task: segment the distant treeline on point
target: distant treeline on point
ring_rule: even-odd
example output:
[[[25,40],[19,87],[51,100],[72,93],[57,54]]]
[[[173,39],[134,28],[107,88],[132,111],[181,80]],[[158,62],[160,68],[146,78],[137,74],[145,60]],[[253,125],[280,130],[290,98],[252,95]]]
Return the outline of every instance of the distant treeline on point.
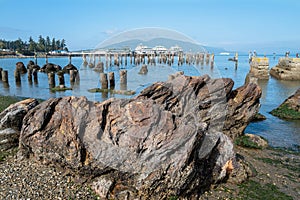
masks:
[[[33,40],[31,36],[30,37],[28,41],[23,41],[20,37],[18,40],[12,41],[8,41],[1,39],[0,40],[0,51],[5,52],[5,51],[9,52],[16,52],[25,55],[34,55],[35,52],[39,52],[60,51],[68,51],[68,50],[65,39],[58,39],[58,40],[54,38],[50,39],[49,35],[45,38],[44,39],[42,35],[40,35],[37,42]]]

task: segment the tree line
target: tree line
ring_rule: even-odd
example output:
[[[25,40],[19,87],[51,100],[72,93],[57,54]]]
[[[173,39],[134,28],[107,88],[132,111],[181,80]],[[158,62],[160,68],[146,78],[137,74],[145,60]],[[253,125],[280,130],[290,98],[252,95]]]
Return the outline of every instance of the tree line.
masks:
[[[68,51],[68,50],[65,39],[58,39],[52,38],[51,40],[49,36],[48,35],[45,39],[41,34],[38,38],[38,41],[34,41],[31,35],[28,41],[24,41],[20,38],[14,41],[8,41],[0,39],[0,49],[8,49],[12,51],[17,51],[20,53],[26,53],[28,54],[36,52],[45,52],[61,50]]]

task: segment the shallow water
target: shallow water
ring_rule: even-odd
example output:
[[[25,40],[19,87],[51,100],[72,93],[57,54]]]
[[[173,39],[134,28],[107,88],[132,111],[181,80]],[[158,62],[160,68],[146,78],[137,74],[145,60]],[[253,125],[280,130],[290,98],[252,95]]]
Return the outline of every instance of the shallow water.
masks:
[[[247,128],[245,132],[260,135],[266,138],[272,146],[279,147],[284,147],[296,149],[300,144],[300,121],[290,121],[282,120],[269,114],[271,110],[277,107],[288,97],[294,93],[300,86],[300,81],[280,81],[270,77],[270,80],[260,81],[259,82],[263,92],[261,99],[261,105],[260,112],[267,117],[267,120],[261,122],[251,123]],[[38,84],[29,84],[27,78],[27,74],[22,75],[22,83],[20,87],[16,86],[14,79],[13,72],[15,68],[15,63],[20,61],[27,65],[28,61],[33,59],[27,58],[22,59],[12,58],[0,59],[0,66],[9,72],[9,88],[5,88],[0,80],[0,95],[11,95],[27,97],[31,97],[45,99],[52,97],[59,97],[72,95],[77,96],[86,96],[89,100],[96,101],[102,101],[107,98],[113,97],[120,98],[130,98],[130,96],[104,94],[98,93],[89,93],[88,89],[100,87],[99,78],[99,73],[94,71],[90,68],[82,65],[82,57],[74,57],[71,62],[79,69],[80,77],[80,82],[73,85],[73,90],[53,93],[49,90],[47,74],[43,73],[38,73]],[[137,93],[152,83],[159,81],[164,81],[168,79],[168,75],[173,74],[178,71],[183,71],[187,75],[191,75],[195,76],[207,74],[214,78],[226,77],[234,79],[235,84],[234,89],[244,84],[245,78],[249,70],[248,56],[239,56],[239,62],[236,70],[233,62],[228,61],[229,56],[215,56],[215,62],[214,67],[204,65],[202,66],[184,66],[178,67],[176,63],[171,67],[157,64],[156,66],[148,66],[149,71],[147,75],[142,75],[138,74],[140,66],[127,66],[128,74],[128,83],[127,88],[130,90],[135,90]],[[49,62],[57,64],[63,67],[69,63],[68,58],[49,58]],[[119,68],[109,67],[106,72],[114,71],[116,78],[116,87],[119,88],[118,79],[119,81]],[[270,68],[277,64],[279,57],[274,58],[270,55],[269,59],[270,63]],[[41,67],[45,62],[45,58],[39,58],[38,63]],[[69,76],[65,75],[66,86],[70,86]],[[57,76],[56,83],[58,83]]]

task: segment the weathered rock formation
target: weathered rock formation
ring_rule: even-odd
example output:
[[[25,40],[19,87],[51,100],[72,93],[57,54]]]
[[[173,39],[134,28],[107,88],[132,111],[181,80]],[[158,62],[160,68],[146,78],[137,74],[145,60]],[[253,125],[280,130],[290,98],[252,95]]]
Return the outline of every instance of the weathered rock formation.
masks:
[[[63,70],[64,73],[68,73],[71,71],[69,70],[74,70],[78,71],[78,69],[72,64],[70,63],[64,67]]]
[[[282,80],[300,80],[300,58],[280,58],[278,64],[270,70],[270,74],[276,78]]]
[[[180,75],[171,80],[166,82],[155,83],[133,99],[110,99],[101,103],[92,103],[84,97],[69,97],[50,99],[30,110],[24,119],[20,139],[20,146],[19,156],[31,156],[46,163],[52,163],[72,169],[93,178],[92,188],[103,198],[126,199],[140,198],[145,199],[165,199],[172,196],[183,197],[196,197],[213,184],[226,178],[233,172],[237,172],[239,168],[236,160],[231,138],[241,134],[253,116],[257,113],[261,91],[256,85],[250,84],[232,91],[233,83],[232,79],[211,79],[207,76],[199,77],[191,77]]]
[[[16,71],[17,71],[22,74],[28,73],[27,72],[27,70],[23,62],[17,62],[16,65]]]
[[[251,76],[256,77],[258,79],[269,79],[269,59],[264,57],[265,58],[253,57],[251,59],[250,66],[250,70],[249,74],[251,74]]]
[[[103,73],[104,71],[104,63],[103,62],[99,62],[93,70],[98,72]]]
[[[140,70],[139,73],[140,74],[147,74],[148,72],[148,70],[147,65],[142,65]]]
[[[27,112],[38,104],[37,100],[33,99],[26,99],[10,106],[2,112],[0,114],[0,149],[7,149],[15,147],[17,147],[19,142],[19,137],[22,125],[23,119]]]
[[[30,60],[27,65],[27,69],[34,70],[32,69],[40,70],[40,66],[35,64],[32,60]]]
[[[48,73],[51,72],[57,72],[61,70],[62,69],[61,66],[51,63],[48,63],[44,65],[43,66],[40,70],[42,72]]]
[[[300,87],[295,93],[289,97],[277,108],[271,111],[271,115],[272,114],[281,118],[290,119],[300,119]]]

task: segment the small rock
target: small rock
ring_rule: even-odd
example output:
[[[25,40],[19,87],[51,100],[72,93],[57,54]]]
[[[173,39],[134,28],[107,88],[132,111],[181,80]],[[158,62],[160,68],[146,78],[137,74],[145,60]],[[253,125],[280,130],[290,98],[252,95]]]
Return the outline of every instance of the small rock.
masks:
[[[252,142],[256,144],[257,146],[257,147],[261,148],[265,148],[268,147],[268,143],[265,139],[260,136],[252,134],[245,134],[245,136],[247,136],[250,140]]]

